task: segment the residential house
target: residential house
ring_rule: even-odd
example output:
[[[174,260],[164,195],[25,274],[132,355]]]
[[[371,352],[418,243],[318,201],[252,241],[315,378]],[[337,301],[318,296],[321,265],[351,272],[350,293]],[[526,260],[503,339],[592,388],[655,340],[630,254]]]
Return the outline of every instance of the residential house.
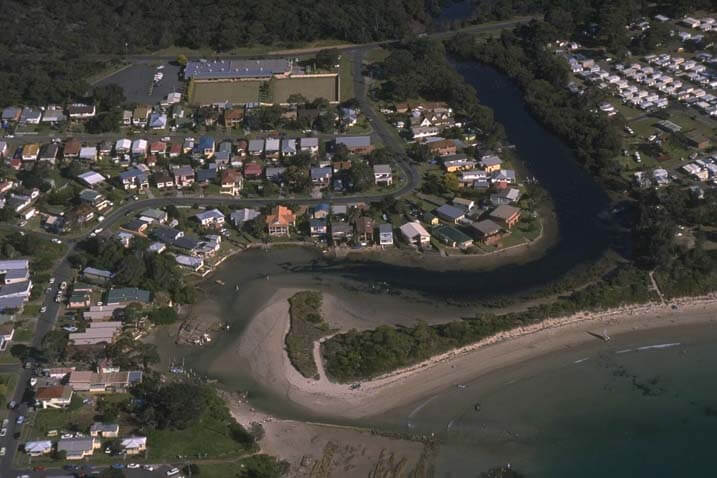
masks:
[[[174,187],[174,181],[173,177],[168,174],[168,173],[164,171],[160,171],[152,175],[153,182],[154,180],[155,185],[159,190]]]
[[[200,257],[177,254],[175,258],[176,263],[180,266],[193,271],[196,272],[201,269],[204,265],[204,260]]]
[[[319,151],[319,142],[318,138],[312,137],[308,138],[300,138],[300,150],[303,152],[309,152],[313,156],[317,155]]]
[[[101,442],[97,439],[93,437],[81,437],[77,438],[63,438],[58,441],[57,446],[57,452],[65,452],[65,460],[80,460],[88,456],[93,455],[95,449],[99,449],[101,446]]]
[[[379,245],[384,246],[393,245],[393,229],[392,225],[387,223],[383,223],[378,226],[379,241]]]
[[[144,190],[149,188],[149,183],[147,174],[143,171],[137,168],[132,168],[128,170],[121,172],[119,176],[119,182],[125,190],[136,190],[134,189]]]
[[[461,171],[466,171],[474,169],[476,165],[476,161],[467,157],[467,155],[460,153],[462,154],[457,154],[446,156],[442,158],[442,163],[445,170],[450,173]]]
[[[145,452],[147,448],[147,437],[133,436],[121,440],[120,445],[127,456],[131,456],[140,454]]]
[[[29,107],[24,107],[21,114],[19,122],[21,124],[35,125],[39,124],[41,119],[42,113],[40,110]]]
[[[420,246],[426,245],[430,243],[430,235],[418,221],[413,221],[405,224],[400,227],[400,231],[402,235],[409,244]]]
[[[147,140],[143,139],[137,139],[133,141],[132,140],[131,151],[132,156],[137,157],[137,158],[146,156],[148,144]]]
[[[110,206],[110,202],[100,193],[91,189],[83,189],[79,194],[80,201],[84,203],[88,204],[98,210],[102,210]]]
[[[242,125],[244,118],[244,108],[232,108],[230,109],[225,109],[223,113],[224,126],[227,128],[233,128]]]
[[[253,220],[260,216],[260,211],[253,209],[244,208],[237,210],[233,211],[230,215],[230,219],[235,226],[239,228],[245,223]]]
[[[491,194],[490,201],[494,206],[498,206],[504,204],[512,204],[516,202],[520,199],[521,194],[519,189],[515,188],[511,188],[507,189],[503,189],[495,193]]]
[[[124,110],[122,116],[122,125],[124,126],[128,126],[132,124],[132,111],[126,110]]]
[[[217,169],[211,168],[200,168],[196,170],[196,182],[202,185],[207,185],[210,183],[215,182],[217,175]]]
[[[267,225],[268,234],[271,236],[278,237],[282,236],[285,237],[289,236],[290,227],[295,226],[295,215],[289,208],[280,205],[273,208],[271,213],[266,217],[265,221]]]
[[[211,227],[215,228],[222,227],[225,221],[225,217],[223,213],[217,209],[211,209],[195,214],[194,218],[204,227]]]
[[[356,238],[360,244],[365,245],[373,242],[374,236],[374,232],[375,224],[372,218],[366,216],[362,216],[357,219],[356,224]]]
[[[471,227],[476,238],[480,242],[486,244],[493,244],[499,241],[502,237],[502,230],[500,225],[489,219],[485,219],[471,224]]]
[[[147,126],[148,119],[152,110],[151,106],[145,105],[137,105],[134,109],[132,115],[132,126],[145,127]]]
[[[15,122],[19,121],[22,112],[22,108],[12,106],[8,106],[2,110],[2,114],[1,118],[3,122]]]
[[[200,137],[198,147],[198,153],[207,158],[211,158],[214,154],[216,145],[213,137],[205,135]]]
[[[94,281],[102,283],[108,282],[113,276],[112,272],[105,270],[95,268],[91,267],[86,267],[83,271],[83,275],[86,279],[90,281]]]
[[[371,143],[371,136],[344,136],[344,137],[335,137],[335,146],[342,145],[346,147],[350,153],[362,155],[368,155],[374,150],[374,146]]]
[[[144,234],[148,227],[149,223],[140,219],[132,219],[120,227],[121,228],[134,234]]]
[[[96,162],[97,158],[97,148],[92,146],[85,146],[81,148],[79,155],[79,159],[88,162],[92,162],[92,163]]]
[[[266,180],[281,184],[284,180],[287,169],[286,167],[266,167],[264,172]]]
[[[389,187],[392,183],[392,170],[390,164],[377,164],[373,166],[375,183],[378,185],[381,184]]]
[[[506,228],[509,229],[514,225],[520,220],[521,211],[519,208],[508,205],[501,205],[496,208],[490,213],[490,219],[494,220]]]
[[[439,218],[445,221],[455,224],[465,218],[465,210],[448,204],[444,204],[436,209],[434,212]]]
[[[90,426],[89,432],[91,437],[106,438],[117,438],[119,435],[119,425],[112,423],[95,422]]]
[[[248,143],[248,154],[251,156],[261,156],[264,151],[265,139],[251,139]]]
[[[296,139],[290,138],[286,138],[281,141],[281,153],[282,157],[291,157],[296,155],[297,151],[296,143]]]
[[[55,165],[59,152],[59,145],[56,143],[50,143],[42,146],[39,153],[38,158],[39,161],[48,162]]]
[[[166,152],[169,158],[175,158],[181,155],[183,151],[182,150],[182,146],[179,142],[175,142],[170,144]]]
[[[358,121],[359,113],[356,109],[348,108],[340,108],[340,112],[341,122],[345,127],[350,127],[356,125]]]
[[[501,169],[502,161],[498,156],[494,155],[486,155],[480,158],[480,163],[486,173],[491,173],[499,171]]]
[[[132,148],[132,141],[126,138],[122,138],[117,140],[114,147],[115,153],[119,155],[126,154],[130,153]]]
[[[457,150],[456,144],[453,140],[449,139],[445,139],[443,140],[435,141],[427,144],[426,147],[431,154],[442,157],[456,154]]]
[[[24,450],[27,455],[32,457],[36,457],[49,454],[52,450],[53,445],[51,441],[47,440],[40,441],[29,441],[24,444]]]
[[[342,222],[331,222],[331,237],[334,242],[339,242],[349,240],[353,237],[353,228],[349,224]]]
[[[61,107],[57,106],[48,106],[44,112],[42,116],[41,122],[54,124],[62,122],[66,120],[66,118]]]
[[[240,172],[231,169],[227,169],[222,171],[220,183],[220,194],[226,194],[232,196],[238,196],[242,188],[242,176]]]
[[[149,121],[149,128],[155,130],[166,129],[167,125],[167,115],[164,113],[151,113]]]
[[[68,105],[67,110],[68,116],[72,119],[81,120],[91,118],[95,116],[96,110],[95,105],[89,105],[78,103]]]
[[[40,145],[36,143],[31,143],[23,145],[21,154],[23,161],[36,161],[38,158],[40,149]]]
[[[172,171],[174,178],[174,183],[177,188],[183,188],[190,187],[194,184],[195,180],[195,173],[191,166],[185,165],[174,168]]]
[[[266,158],[274,160],[278,159],[280,154],[280,138],[266,138],[264,148],[264,154]]]
[[[134,302],[145,304],[150,303],[150,292],[146,290],[136,288],[113,288],[108,292],[106,300],[106,305],[119,304],[128,304]]]
[[[312,184],[319,187],[325,187],[329,185],[331,181],[332,173],[332,167],[314,167],[310,169],[310,173]]]
[[[99,173],[94,171],[88,171],[78,175],[78,179],[87,185],[88,187],[93,188],[98,185],[105,181],[105,177]]]
[[[68,340],[77,346],[108,344],[112,343],[120,332],[122,327],[122,322],[116,321],[104,321],[102,322],[93,322],[82,332],[74,332],[69,334]]]
[[[64,143],[63,152],[63,157],[66,158],[71,159],[79,157],[80,151],[82,147],[81,142],[75,139],[69,139]]]
[[[331,209],[328,203],[320,203],[313,207],[312,212],[312,216],[317,219],[321,219],[326,218],[329,216]]]
[[[57,385],[55,386],[41,387],[36,390],[35,395],[36,403],[39,403],[43,409],[52,408],[58,409],[63,408],[67,408],[70,404],[74,393],[71,387],[64,385]]]
[[[163,156],[166,154],[167,148],[167,144],[161,141],[155,141],[151,143],[149,147],[149,151],[150,155],[154,155]]]
[[[131,386],[142,381],[143,375],[142,371],[129,371],[106,373],[98,373],[91,371],[74,371],[70,372],[69,385],[76,391],[102,392],[121,391],[127,390]]]
[[[410,128],[414,139],[418,139],[436,136],[440,133],[440,129],[435,126],[417,126]]]
[[[309,225],[310,233],[311,237],[315,238],[324,237],[327,233],[327,223],[326,219],[315,219],[313,218],[309,220]]]

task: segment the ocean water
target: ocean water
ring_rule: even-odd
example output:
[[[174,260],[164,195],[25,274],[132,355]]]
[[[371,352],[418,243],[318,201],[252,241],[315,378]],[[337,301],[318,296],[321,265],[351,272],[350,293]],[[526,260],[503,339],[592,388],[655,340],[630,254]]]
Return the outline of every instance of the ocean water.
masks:
[[[438,477],[473,477],[491,467],[508,463],[529,477],[654,477],[711,476],[713,445],[711,438],[717,425],[717,383],[713,365],[717,359],[717,328],[706,325],[636,332],[615,337],[608,343],[600,342],[554,353],[483,376],[471,383],[461,384],[380,417],[376,420],[393,428],[437,435],[440,445],[436,465]]]

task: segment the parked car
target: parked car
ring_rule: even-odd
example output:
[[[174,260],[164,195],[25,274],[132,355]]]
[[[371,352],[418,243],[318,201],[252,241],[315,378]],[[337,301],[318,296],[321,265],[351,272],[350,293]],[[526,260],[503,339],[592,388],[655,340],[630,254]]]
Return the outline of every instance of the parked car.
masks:
[[[177,467],[171,469],[166,472],[166,476],[172,476],[177,475],[180,471]]]
[[[22,415],[19,415],[16,420],[16,424],[21,425],[24,423],[25,419],[26,418]]]
[[[42,306],[40,310],[40,313],[45,313],[47,311],[47,307],[46,306]]]

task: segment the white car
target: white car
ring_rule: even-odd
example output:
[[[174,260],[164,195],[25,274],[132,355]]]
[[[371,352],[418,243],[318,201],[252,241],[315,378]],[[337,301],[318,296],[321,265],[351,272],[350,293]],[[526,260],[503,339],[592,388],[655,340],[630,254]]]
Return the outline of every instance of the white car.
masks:
[[[49,280],[49,284],[53,284],[55,283],[55,279],[56,278],[52,277]]]
[[[62,241],[61,240],[57,238],[53,238],[51,241],[56,244],[62,244]]]
[[[96,237],[96,233],[95,232],[91,232],[89,236],[93,238]]]
[[[0,429],[0,437],[5,437],[7,433],[7,429],[3,427],[4,428]]]
[[[166,472],[166,476],[172,476],[176,475],[181,472],[180,471],[177,467],[171,469]]]
[[[100,234],[103,230],[103,228],[99,227],[101,228],[96,228],[93,232],[96,234]]]
[[[127,465],[127,468],[132,469],[136,469],[140,468],[140,465],[135,463],[131,463]]]
[[[60,288],[61,290],[65,290],[66,289],[68,284],[66,283],[68,282],[64,281],[62,283],[61,281]]]
[[[5,456],[6,452],[6,447],[1,447],[0,450],[0,457],[3,456]]]
[[[101,215],[97,218],[98,222],[100,222],[104,221],[105,217]]]
[[[166,136],[161,138],[161,141],[166,142],[171,141],[171,138],[168,136]]]
[[[143,465],[143,469],[146,471],[150,471],[150,472],[155,470],[155,466],[153,465]]]
[[[40,310],[40,313],[45,313],[47,311],[47,307],[46,306],[42,306]]]
[[[37,378],[33,377],[32,377],[29,382],[30,386],[33,387],[37,384]]]

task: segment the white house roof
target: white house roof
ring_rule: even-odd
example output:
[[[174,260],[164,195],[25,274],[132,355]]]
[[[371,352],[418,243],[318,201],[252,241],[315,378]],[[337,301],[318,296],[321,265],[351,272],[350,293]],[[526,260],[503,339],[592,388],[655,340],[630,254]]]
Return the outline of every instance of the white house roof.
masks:
[[[216,220],[224,218],[224,214],[217,209],[213,209],[198,213],[194,216],[201,221],[208,220]]]
[[[135,436],[133,437],[129,437],[121,440],[121,446],[126,449],[131,449],[144,448],[146,447],[147,437],[139,437]]]
[[[48,440],[44,440],[42,441],[32,441],[26,442],[24,447],[27,454],[34,453],[46,453],[52,449],[52,442]]]
[[[77,177],[89,185],[93,186],[102,182],[106,179],[98,172],[92,171],[88,171],[80,174]]]
[[[429,236],[429,234],[426,230],[420,223],[416,222],[408,222],[400,227],[401,232],[407,237],[412,238],[419,236]]]

